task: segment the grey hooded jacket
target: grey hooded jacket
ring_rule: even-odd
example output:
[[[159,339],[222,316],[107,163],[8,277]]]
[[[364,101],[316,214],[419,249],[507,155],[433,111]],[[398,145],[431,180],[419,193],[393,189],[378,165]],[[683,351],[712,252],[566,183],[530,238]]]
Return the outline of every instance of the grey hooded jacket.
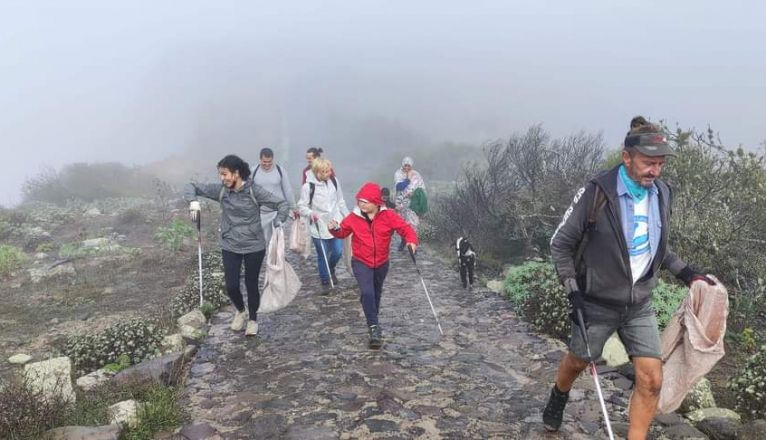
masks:
[[[222,210],[220,222],[221,235],[220,240],[221,249],[240,254],[245,254],[265,250],[266,244],[260,218],[260,206],[263,205],[278,211],[278,220],[284,224],[290,212],[288,202],[257,185],[253,185],[252,180],[247,180],[239,190],[232,190],[226,187],[221,183],[210,183],[206,184],[194,183],[187,184],[184,189],[184,199],[189,202],[197,200],[197,196],[202,196],[220,202]]]
[[[569,291],[579,289],[587,298],[598,302],[622,306],[643,303],[651,297],[651,290],[656,286],[659,269],[664,268],[676,276],[686,265],[668,246],[672,196],[670,189],[664,182],[657,180],[661,235],[658,248],[647,274],[633,284],[627,245],[622,229],[620,205],[617,195],[618,166],[594,178],[578,191],[572,204],[566,212],[562,221],[551,239],[551,255],[560,280]],[[574,259],[579,245],[588,227],[588,218],[593,207],[596,186],[600,187],[606,197],[606,203],[597,216],[595,224],[590,227],[588,242],[583,252],[582,261],[576,269]]]

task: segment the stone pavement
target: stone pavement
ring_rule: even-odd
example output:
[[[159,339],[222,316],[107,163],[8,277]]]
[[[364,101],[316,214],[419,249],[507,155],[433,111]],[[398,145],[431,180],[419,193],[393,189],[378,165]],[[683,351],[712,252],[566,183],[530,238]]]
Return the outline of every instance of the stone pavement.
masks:
[[[354,279],[339,265],[340,286],[328,296],[318,296],[319,282],[313,258],[305,261],[294,255],[287,257],[305,284],[292,304],[281,311],[259,315],[260,333],[256,338],[247,338],[228,329],[233,308],[218,313],[213,319],[210,332],[193,362],[182,403],[194,422],[207,422],[228,439],[363,439],[367,438],[412,439],[506,438],[511,439],[604,439],[598,403],[590,376],[581,376],[574,387],[560,433],[545,433],[540,418],[564,344],[534,334],[517,318],[509,302],[484,288],[468,292],[460,287],[457,273],[421,252],[419,262],[446,335],[440,336],[412,262],[401,253],[393,251],[390,271],[384,287],[380,319],[386,341],[380,352],[367,349],[367,331]],[[627,393],[605,378],[602,382],[617,432],[625,432]]]

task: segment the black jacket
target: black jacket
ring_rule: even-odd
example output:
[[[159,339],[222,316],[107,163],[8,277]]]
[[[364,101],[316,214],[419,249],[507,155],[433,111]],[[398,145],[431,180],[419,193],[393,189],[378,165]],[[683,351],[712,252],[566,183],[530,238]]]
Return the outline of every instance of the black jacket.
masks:
[[[579,190],[551,240],[551,255],[560,280],[569,290],[580,289],[590,300],[617,305],[629,305],[642,303],[651,297],[651,290],[656,286],[659,269],[665,268],[676,275],[687,265],[671,251],[668,245],[670,228],[671,202],[672,194],[668,185],[659,180],[654,180],[658,190],[659,209],[661,220],[661,235],[658,249],[647,273],[633,285],[628,250],[620,218],[622,214],[617,194],[618,166],[595,177]],[[606,203],[597,216],[595,224],[590,228],[589,239],[583,253],[582,262],[576,271],[574,256],[588,226],[588,218],[593,208],[596,185],[606,194]]]

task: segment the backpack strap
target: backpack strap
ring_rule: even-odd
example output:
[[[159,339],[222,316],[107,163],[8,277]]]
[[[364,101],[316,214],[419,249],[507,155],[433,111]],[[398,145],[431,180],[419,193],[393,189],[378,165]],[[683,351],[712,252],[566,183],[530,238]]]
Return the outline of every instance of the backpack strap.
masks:
[[[276,165],[276,168],[280,176],[280,179],[284,178],[283,177],[283,172],[281,168],[278,164],[274,164]],[[255,175],[260,168],[260,164],[256,166],[256,167],[253,171],[253,178]]]
[[[257,207],[259,207],[259,203],[258,203],[254,194],[253,185],[252,183],[251,186],[249,188],[249,193],[251,197],[251,198]]]
[[[574,257],[575,268],[578,272],[582,262],[583,255],[589,241],[591,231],[595,228],[596,220],[603,209],[607,201],[606,195],[602,189],[598,184],[594,184],[595,187],[592,205],[588,216],[587,225],[582,238],[576,250]]]
[[[309,199],[309,207],[313,206],[312,205],[314,195],[316,187],[315,183],[311,182],[307,182],[309,183],[310,190]],[[337,181],[334,176],[333,177],[332,175],[331,180],[336,190],[338,189]]]

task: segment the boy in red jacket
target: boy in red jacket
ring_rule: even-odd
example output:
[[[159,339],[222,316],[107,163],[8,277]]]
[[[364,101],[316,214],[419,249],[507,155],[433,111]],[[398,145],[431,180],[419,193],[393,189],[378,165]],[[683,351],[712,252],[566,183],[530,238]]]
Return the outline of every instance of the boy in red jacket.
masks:
[[[382,333],[378,319],[383,282],[387,274],[390,244],[393,233],[397,231],[414,253],[418,243],[417,235],[411,226],[406,222],[393,210],[387,208],[382,199],[380,186],[369,182],[364,184],[356,195],[357,207],[339,223],[333,221],[327,222],[330,233],[337,238],[344,238],[352,234],[352,269],[361,291],[360,299],[369,329],[369,349],[379,349],[382,344]]]

